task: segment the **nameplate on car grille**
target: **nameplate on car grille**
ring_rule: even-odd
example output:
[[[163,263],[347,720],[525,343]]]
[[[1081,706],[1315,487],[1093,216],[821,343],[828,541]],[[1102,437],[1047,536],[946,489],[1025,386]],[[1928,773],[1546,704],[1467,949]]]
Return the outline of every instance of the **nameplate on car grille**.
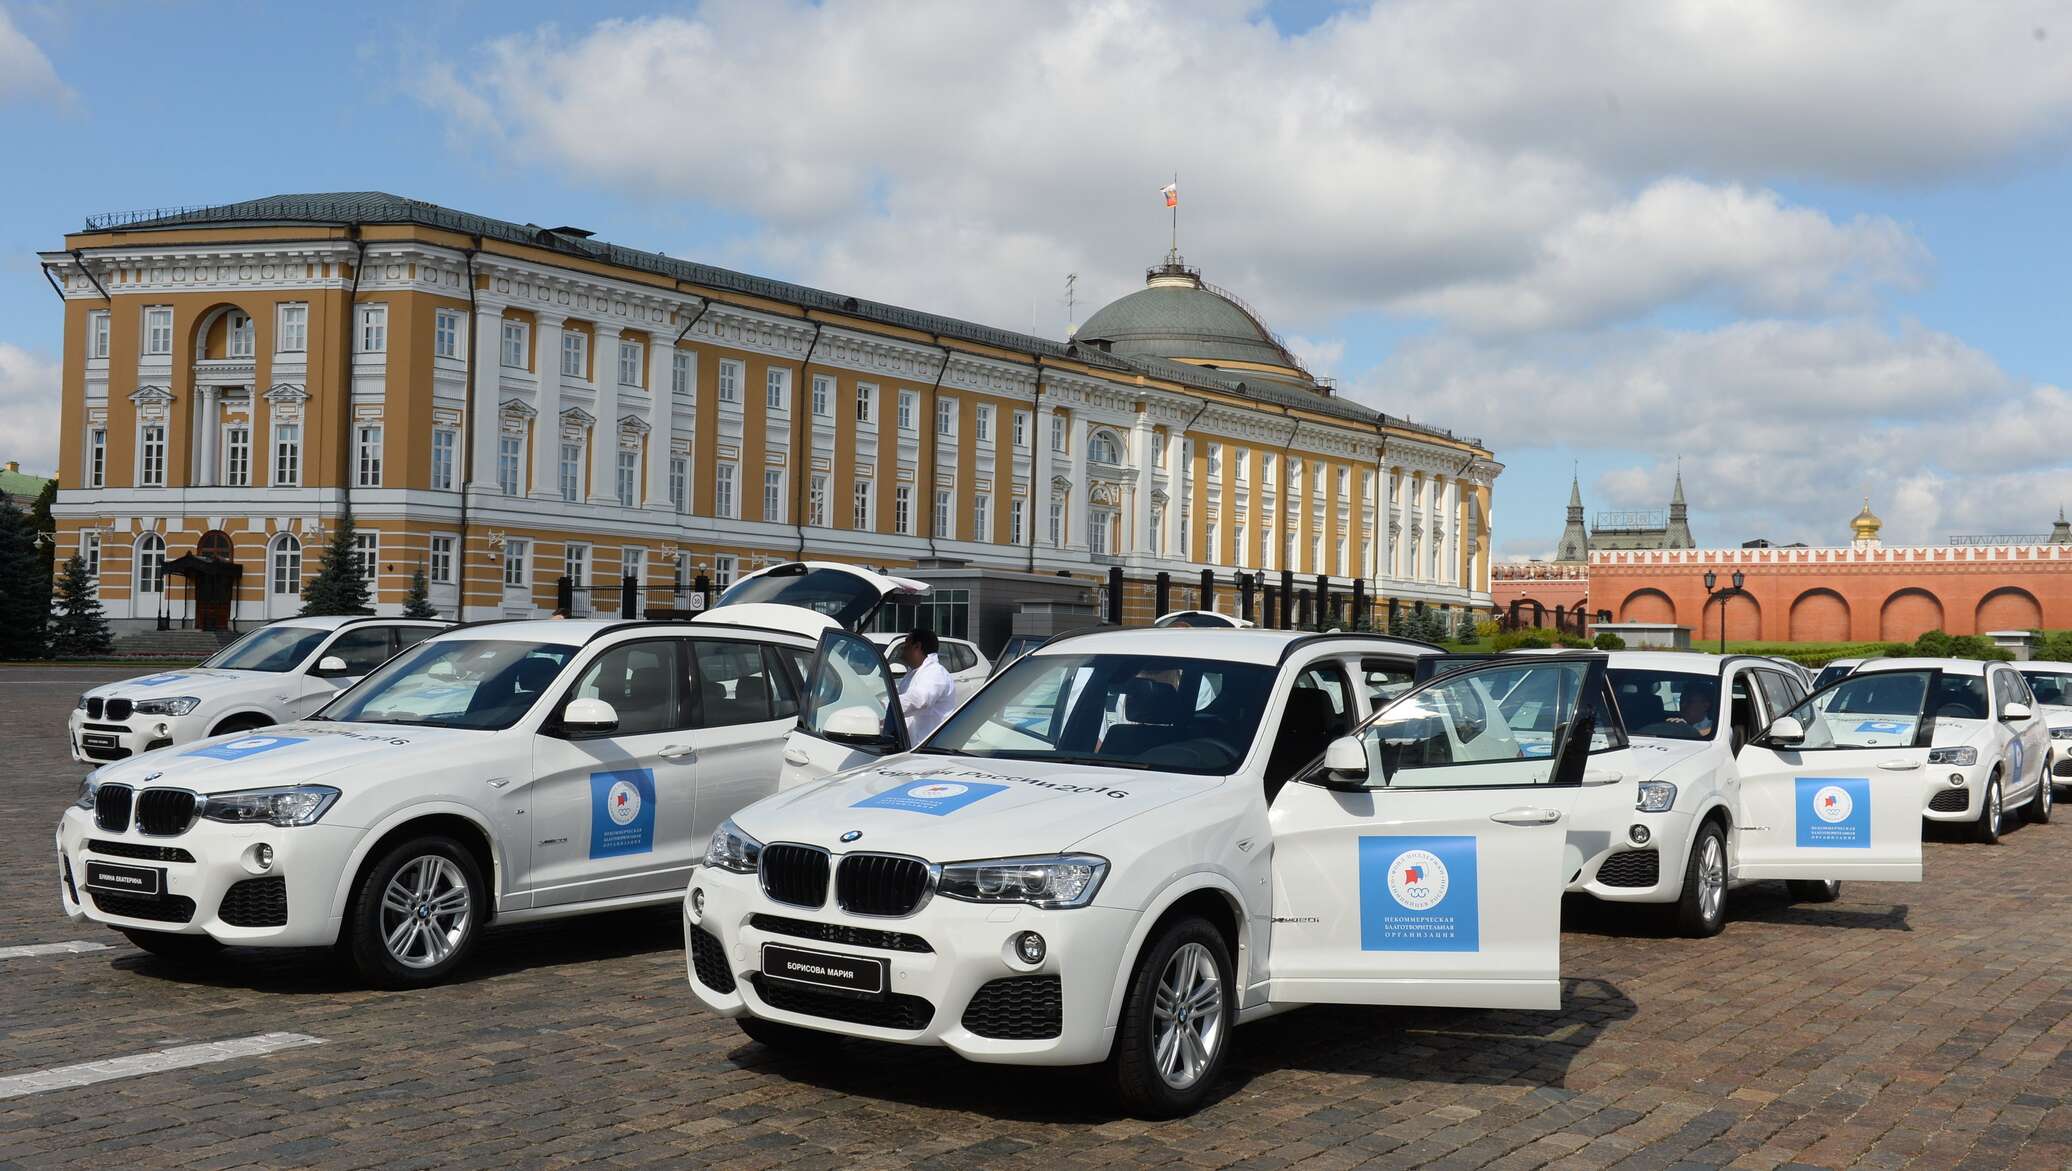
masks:
[[[116,736],[86,733],[81,735],[81,740],[84,745],[91,747],[116,747],[120,745]]]
[[[158,869],[108,864],[90,860],[85,863],[85,886],[94,890],[152,896],[162,894],[164,889],[163,871]]]
[[[883,959],[822,952],[764,943],[762,953],[762,972],[765,976],[818,987],[868,995],[882,995],[885,989],[887,965]]]

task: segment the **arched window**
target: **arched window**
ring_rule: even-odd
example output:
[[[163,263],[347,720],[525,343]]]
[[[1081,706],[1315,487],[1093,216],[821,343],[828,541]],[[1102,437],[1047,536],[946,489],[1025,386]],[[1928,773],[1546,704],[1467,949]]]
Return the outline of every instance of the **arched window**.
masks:
[[[136,594],[158,594],[163,592],[165,556],[165,546],[162,537],[155,533],[147,533],[137,541],[134,579]]]
[[[1088,451],[1088,460],[1097,463],[1111,465],[1120,465],[1122,461],[1120,442],[1112,432],[1103,430],[1094,432],[1089,442]]]
[[[276,595],[299,594],[301,587],[301,569],[302,551],[300,541],[291,534],[282,534],[275,539],[269,553],[269,570],[270,592]]]

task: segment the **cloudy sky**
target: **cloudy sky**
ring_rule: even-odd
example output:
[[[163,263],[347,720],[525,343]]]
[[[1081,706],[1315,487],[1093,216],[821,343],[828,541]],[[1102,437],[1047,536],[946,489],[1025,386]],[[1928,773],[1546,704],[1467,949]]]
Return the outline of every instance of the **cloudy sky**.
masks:
[[[33,257],[91,212],[316,190],[381,189],[520,221],[583,225],[610,239],[1056,337],[1065,330],[1064,274],[1079,273],[1080,314],[1136,286],[1168,242],[1158,187],[1180,175],[1182,251],[1214,281],[1241,293],[1343,390],[1383,409],[1484,438],[1510,467],[1497,488],[1500,553],[1543,555],[1556,538],[1572,465],[1593,509],[1662,507],[1680,456],[1700,541],[1837,540],[1867,494],[1898,541],[2045,529],[2072,485],[2072,364],[2065,342],[2072,249],[2072,3],[1535,2],[992,2],[712,0],[691,4],[408,3],[244,11],[229,19],[184,7],[0,3],[0,148],[29,162],[0,197],[0,451],[38,467],[54,460],[59,315]]]

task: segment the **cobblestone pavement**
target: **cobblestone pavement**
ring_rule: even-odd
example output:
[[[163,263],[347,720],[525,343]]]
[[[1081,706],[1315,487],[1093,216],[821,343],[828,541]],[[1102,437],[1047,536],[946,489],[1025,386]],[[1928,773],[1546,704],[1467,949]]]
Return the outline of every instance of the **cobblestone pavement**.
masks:
[[[459,984],[405,995],[360,990],[328,954],[245,953],[202,976],[173,970],[98,927],[68,924],[57,913],[51,827],[83,771],[63,755],[62,716],[79,688],[111,673],[50,669],[0,672],[0,866],[0,948],[89,939],[114,949],[0,959],[0,1078],[279,1032],[323,1041],[241,1056],[73,1088],[0,1098],[0,1166],[156,1167],[685,1166],[766,1167],[1224,1165],[1319,1167],[2068,1167],[2072,1157],[2072,824],[2021,827],[1995,848],[1932,839],[1924,885],[1850,885],[1836,905],[1796,907],[1770,885],[1735,892],[1727,933],[1709,942],[1678,939],[1625,913],[1584,903],[1567,908],[1562,956],[1568,987],[1560,1014],[1315,1008],[1240,1029],[1220,1098],[1194,1118],[1153,1125],[1115,1115],[1091,1073],[968,1066],[937,1052],[852,1044],[824,1064],[781,1059],[696,1008],[686,988],[675,913],[627,914],[493,933]]]

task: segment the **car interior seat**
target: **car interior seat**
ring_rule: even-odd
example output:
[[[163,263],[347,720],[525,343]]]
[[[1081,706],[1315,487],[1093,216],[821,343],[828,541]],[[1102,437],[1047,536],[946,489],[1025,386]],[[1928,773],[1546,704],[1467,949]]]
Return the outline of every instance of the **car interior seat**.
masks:
[[[1128,722],[1110,727],[1103,737],[1098,750],[1102,756],[1138,757],[1152,749],[1174,742],[1179,736],[1178,724],[1183,714],[1179,691],[1174,685],[1159,680],[1141,678],[1129,680],[1122,691],[1123,715]]]
[[[1329,695],[1321,689],[1310,687],[1297,687],[1290,692],[1265,770],[1266,796],[1270,803],[1284,784],[1302,767],[1321,754],[1329,740],[1342,732],[1343,718],[1333,711]]]

